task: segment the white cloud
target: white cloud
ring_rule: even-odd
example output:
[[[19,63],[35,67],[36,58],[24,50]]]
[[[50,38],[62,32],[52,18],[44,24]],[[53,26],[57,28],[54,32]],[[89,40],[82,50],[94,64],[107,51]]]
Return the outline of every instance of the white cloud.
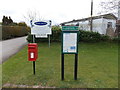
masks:
[[[14,21],[23,21],[25,20],[23,16],[24,15],[26,15],[27,11],[32,10],[34,11],[35,10],[41,14],[39,16],[45,19],[50,19],[54,21],[54,23],[59,23],[67,21],[74,19],[78,19],[90,16],[90,4],[91,0],[1,0],[2,4],[0,6],[1,10],[0,11],[1,15],[0,13],[0,18],[1,20],[3,15],[11,16]],[[96,15],[97,10],[95,9],[98,8],[98,2],[101,0],[93,0],[94,2],[94,8],[95,8],[94,12]]]

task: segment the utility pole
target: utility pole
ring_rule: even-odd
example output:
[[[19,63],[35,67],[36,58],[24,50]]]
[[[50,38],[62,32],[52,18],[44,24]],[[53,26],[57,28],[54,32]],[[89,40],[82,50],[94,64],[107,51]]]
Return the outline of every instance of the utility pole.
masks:
[[[120,20],[120,0],[118,3],[118,20]]]
[[[90,26],[90,31],[92,31],[93,27],[93,17],[92,19],[93,11],[93,0],[91,0],[91,13]]]
[[[116,23],[116,27],[115,36],[119,37],[120,35],[120,0],[118,3],[118,18]]]
[[[120,35],[120,0],[118,3],[118,38]]]

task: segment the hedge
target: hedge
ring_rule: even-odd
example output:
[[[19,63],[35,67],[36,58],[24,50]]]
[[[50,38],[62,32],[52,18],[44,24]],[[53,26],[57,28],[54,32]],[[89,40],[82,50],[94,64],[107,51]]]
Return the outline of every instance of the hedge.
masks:
[[[109,41],[110,40],[109,36],[99,34],[98,32],[94,32],[88,31],[79,30],[79,42],[94,42],[105,41]],[[51,42],[60,42],[61,40],[61,28],[58,26],[53,26],[52,29]],[[35,42],[38,42],[36,43],[41,42],[47,42],[48,40],[48,38],[35,38]],[[33,37],[31,34],[29,34],[27,39],[28,41],[28,42],[32,43],[33,39],[32,41]],[[114,40],[113,38],[114,41],[118,41],[119,39],[118,38]]]
[[[2,26],[2,40],[8,39],[12,38],[17,37],[28,35],[28,33],[30,30],[30,28],[25,26]]]
[[[53,26],[52,29],[52,35],[50,35],[51,42],[60,42],[61,40],[61,28],[57,26]],[[35,38],[35,42],[44,42],[48,41],[48,38],[36,38],[34,37]],[[32,43],[33,41],[33,36],[29,33],[27,39],[28,42]]]

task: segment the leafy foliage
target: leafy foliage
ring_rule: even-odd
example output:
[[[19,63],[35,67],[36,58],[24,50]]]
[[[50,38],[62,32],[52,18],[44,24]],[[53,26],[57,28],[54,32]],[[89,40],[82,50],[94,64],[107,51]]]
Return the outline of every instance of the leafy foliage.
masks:
[[[95,42],[106,41],[110,41],[115,40],[113,41],[117,41],[120,39],[117,38],[113,39],[115,38],[111,39],[109,36],[105,35],[102,35],[97,32],[86,31],[80,30],[79,33],[79,42]],[[61,32],[62,32],[60,27],[58,26],[53,26],[52,29],[51,42],[60,42],[61,40]],[[35,42],[47,42],[48,40],[48,38],[35,38]],[[32,42],[33,37],[30,33],[27,38],[28,42]]]
[[[23,36],[27,35],[30,30],[30,28],[29,27],[21,26],[2,26],[2,38],[3,40],[12,38],[17,37]]]
[[[2,23],[2,25],[9,25],[13,24],[13,21],[9,15],[9,19],[7,16],[3,16]]]

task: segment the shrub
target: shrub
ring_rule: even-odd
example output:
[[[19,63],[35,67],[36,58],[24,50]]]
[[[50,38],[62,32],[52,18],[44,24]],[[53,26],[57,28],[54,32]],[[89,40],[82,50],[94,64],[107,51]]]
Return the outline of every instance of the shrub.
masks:
[[[28,25],[24,22],[20,22],[19,21],[18,26],[26,26]]]
[[[21,26],[2,26],[2,38],[3,40],[12,38],[17,37],[24,36],[28,34],[28,31],[31,31],[29,30],[30,28],[29,27]]]
[[[86,31],[80,30],[79,33],[79,42],[82,42],[80,41],[85,42],[94,42],[105,41],[109,41],[110,40],[109,36],[103,35],[102,35],[97,32]],[[60,42],[61,40],[61,32],[62,32],[60,27],[58,26],[52,26],[52,33],[51,38],[51,42]],[[35,38],[35,41],[38,42],[48,42],[48,38]],[[27,40],[29,41],[27,42],[32,42],[33,37],[31,36],[33,35],[29,34]],[[114,40],[115,42],[115,39]]]
[[[32,35],[29,33],[28,32],[28,37],[26,39],[29,43],[33,43],[33,35]]]
[[[53,26],[52,29],[51,41],[61,41],[61,28],[58,26]]]
[[[116,37],[111,40],[114,42],[119,42],[120,41],[120,37]]]
[[[109,41],[110,39],[110,37],[106,35],[101,35],[101,41]]]
[[[50,38],[52,42],[57,42],[61,41],[61,28],[58,26],[53,26],[52,29],[52,35],[50,35]],[[48,40],[48,38],[36,38],[34,37],[35,38],[35,42],[47,42]],[[28,42],[31,43],[33,42],[33,35],[32,36],[29,32],[27,39]]]
[[[95,42],[100,41],[101,37],[101,35],[100,34],[96,32],[84,31],[80,30],[79,39],[80,41],[89,42]]]

